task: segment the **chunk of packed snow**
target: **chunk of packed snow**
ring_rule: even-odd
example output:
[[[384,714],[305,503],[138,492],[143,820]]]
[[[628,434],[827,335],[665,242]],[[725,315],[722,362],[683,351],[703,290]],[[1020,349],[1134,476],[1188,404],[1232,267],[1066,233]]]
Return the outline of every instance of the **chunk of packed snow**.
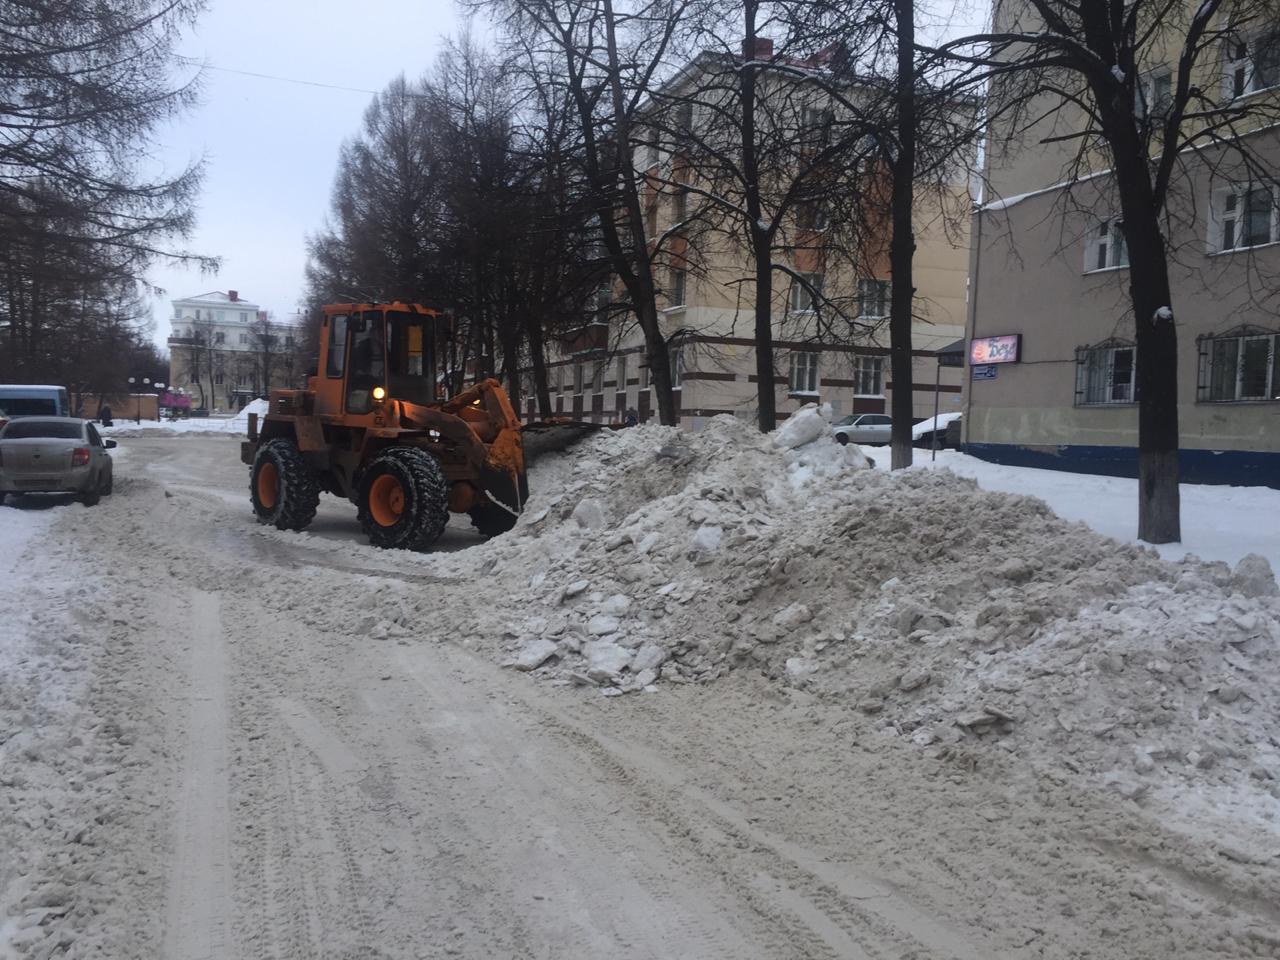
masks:
[[[787,419],[774,435],[774,443],[779,447],[785,449],[794,449],[813,442],[820,438],[829,436],[830,428],[829,421],[824,418],[816,405],[811,404],[803,407]]]

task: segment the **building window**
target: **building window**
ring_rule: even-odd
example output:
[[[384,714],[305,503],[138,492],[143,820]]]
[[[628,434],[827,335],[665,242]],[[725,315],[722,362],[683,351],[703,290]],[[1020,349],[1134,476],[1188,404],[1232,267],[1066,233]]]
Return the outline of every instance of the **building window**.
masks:
[[[617,392],[621,393],[626,391],[627,383],[627,362],[625,354],[617,356],[616,388]]]
[[[682,187],[677,189],[672,198],[673,218],[674,223],[682,223],[688,218],[688,190]]]
[[[573,384],[573,392],[580,395],[583,391],[584,375],[582,362],[574,365]]]
[[[801,230],[823,231],[827,226],[826,212],[822,204],[817,201],[806,201],[797,206],[797,225]]]
[[[245,311],[240,311],[240,322],[248,322],[249,314]]]
[[[790,355],[790,366],[789,389],[792,394],[818,394],[819,353],[808,351],[792,351]]]
[[[1141,78],[1135,90],[1135,114],[1142,119],[1150,118],[1161,120],[1167,115],[1173,101],[1172,73],[1166,66],[1152,71]]]
[[[686,302],[686,292],[687,270],[672,268],[671,273],[671,285],[670,304],[672,308],[684,306]]]
[[[214,377],[214,385],[223,385],[225,378],[223,372],[217,372]]]
[[[1275,242],[1277,238],[1275,188],[1270,185],[1247,184],[1235,186],[1214,192],[1211,210],[1211,244],[1219,251],[1245,248]]]
[[[640,367],[640,377],[639,375],[641,389],[648,389],[650,385],[650,373],[647,361],[642,360]]]
[[[1092,232],[1086,256],[1085,272],[1128,266],[1129,262],[1127,247],[1123,231],[1123,221],[1116,219],[1102,220]]]
[[[242,345],[247,345],[249,341],[248,335],[243,332],[239,334],[239,343]]]
[[[643,135],[646,137],[641,153],[642,159],[642,167],[646,170],[659,164],[659,155],[658,136],[656,130],[646,130]]]
[[[1078,405],[1123,404],[1132,403],[1136,396],[1134,375],[1135,365],[1135,349],[1129,345],[1106,345],[1095,347],[1085,347],[1077,350],[1077,375],[1076,396]]]
[[[288,349],[294,347],[294,339],[293,335],[285,335],[285,345]]]
[[[592,364],[593,369],[592,378],[592,393],[598,393],[602,392],[603,386],[603,376],[605,364],[603,361],[598,361]]]
[[[225,332],[218,331],[214,335],[214,340],[215,344],[223,344],[225,341]]]
[[[793,279],[791,290],[791,311],[796,312],[811,312],[815,310],[817,303],[821,296],[823,284],[823,273],[803,273]]]
[[[681,389],[683,376],[685,371],[685,364],[683,348],[681,345],[670,345],[669,350],[670,376],[672,389]]]
[[[812,142],[826,143],[829,139],[834,116],[831,110],[806,107],[801,110],[801,126],[803,136]]]
[[[858,281],[858,300],[859,318],[864,319],[883,319],[888,315],[889,297],[889,281],[874,279],[863,279]]]
[[[1277,369],[1277,357],[1280,353],[1280,334],[1265,333],[1230,337],[1211,338],[1202,341],[1201,354],[1202,362],[1201,399],[1216,402],[1227,402],[1241,400],[1280,400],[1280,373]]]
[[[1280,85],[1280,30],[1244,38],[1236,37],[1227,39],[1227,68],[1224,80],[1227,94],[1232,98]]]
[[[854,390],[856,396],[883,396],[883,357],[855,356],[853,360],[854,368]]]

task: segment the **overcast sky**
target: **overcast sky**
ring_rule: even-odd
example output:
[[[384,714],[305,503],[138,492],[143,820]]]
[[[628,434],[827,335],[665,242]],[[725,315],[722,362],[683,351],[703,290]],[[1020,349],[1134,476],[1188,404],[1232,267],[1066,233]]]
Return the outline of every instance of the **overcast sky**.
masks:
[[[356,132],[371,95],[254,78],[211,69],[206,72],[202,104],[165,132],[159,151],[170,171],[204,155],[208,163],[191,249],[223,258],[220,272],[207,276],[194,269],[154,268],[148,279],[166,292],[154,300],[155,339],[163,345],[169,333],[170,299],[230,288],[282,317],[294,313],[302,292],[306,234],[321,226],[327,213],[331,185],[340,143]],[[377,91],[401,72],[413,78],[428,70],[445,37],[456,33],[463,23],[452,0],[209,0],[209,9],[180,52],[212,66]]]

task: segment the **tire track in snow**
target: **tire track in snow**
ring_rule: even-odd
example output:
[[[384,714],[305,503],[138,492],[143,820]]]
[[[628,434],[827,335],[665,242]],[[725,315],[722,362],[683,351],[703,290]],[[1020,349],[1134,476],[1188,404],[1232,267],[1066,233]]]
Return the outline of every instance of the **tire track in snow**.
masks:
[[[226,654],[223,643],[219,598],[213,594],[192,590],[186,612],[171,598],[172,623],[184,623],[189,647],[187,696],[188,700],[186,758],[178,806],[174,857],[170,873],[168,912],[164,956],[170,960],[230,960],[239,954],[231,924],[234,908],[231,898],[230,823],[227,789],[227,741]]]

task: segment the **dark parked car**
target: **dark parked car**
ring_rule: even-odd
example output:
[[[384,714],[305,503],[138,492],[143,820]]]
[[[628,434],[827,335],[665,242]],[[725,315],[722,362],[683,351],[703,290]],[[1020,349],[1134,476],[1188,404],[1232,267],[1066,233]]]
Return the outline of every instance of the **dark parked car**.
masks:
[[[32,416],[10,421],[0,432],[0,503],[10,493],[75,493],[87,505],[96,504],[101,496],[111,494],[113,481],[112,460],[107,450],[117,446],[116,441],[102,438],[94,424],[77,418]]]

